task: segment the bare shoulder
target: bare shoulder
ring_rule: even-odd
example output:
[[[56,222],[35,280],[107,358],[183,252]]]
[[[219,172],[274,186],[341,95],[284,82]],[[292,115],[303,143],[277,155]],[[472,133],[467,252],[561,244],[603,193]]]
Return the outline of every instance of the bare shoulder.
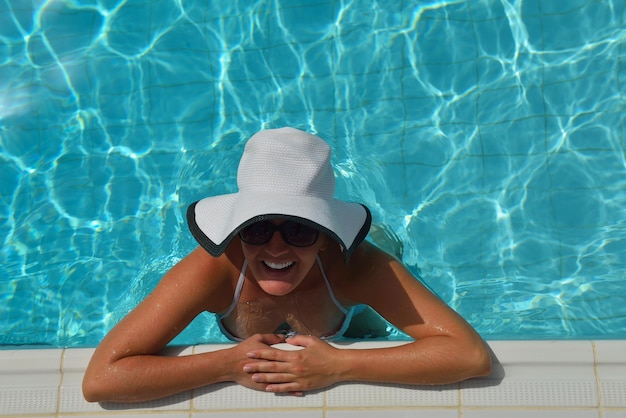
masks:
[[[233,293],[240,266],[235,265],[240,260],[236,252],[226,253],[219,257],[213,257],[200,247],[198,247],[176,264],[163,278],[156,291],[171,294],[184,294],[188,301],[196,306],[200,306],[203,310],[218,312],[227,308],[227,302]],[[243,257],[240,262],[243,263]]]
[[[353,304],[368,303],[372,296],[372,290],[379,289],[389,283],[398,280],[401,276],[405,279],[413,280],[414,278],[408,270],[396,258],[372,244],[365,241],[354,252],[347,263],[343,261],[343,256],[330,259],[328,274],[334,289],[342,302]]]
[[[393,256],[372,244],[366,241],[360,245],[346,265],[346,277],[358,277],[360,282],[378,279],[382,276],[397,275],[396,270],[401,270],[405,273],[407,273],[402,263]]]

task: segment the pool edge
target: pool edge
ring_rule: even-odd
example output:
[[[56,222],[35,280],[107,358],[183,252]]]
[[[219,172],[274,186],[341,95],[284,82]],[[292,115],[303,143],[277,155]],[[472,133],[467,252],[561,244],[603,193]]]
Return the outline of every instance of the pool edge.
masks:
[[[91,404],[84,401],[80,388],[83,372],[94,349],[37,349],[0,351],[0,415],[57,417],[66,415],[89,416],[104,414],[111,416],[128,416],[157,412],[169,417],[199,417],[216,413],[240,417],[285,414],[306,417],[331,417],[366,416],[384,411],[389,417],[400,416],[408,411],[429,410],[429,416],[442,417],[503,416],[531,410],[543,411],[542,416],[622,418],[626,416],[626,340],[524,341],[495,341],[487,341],[493,352],[494,366],[492,375],[452,385],[421,387],[398,385],[345,383],[298,398],[257,392],[232,384],[221,384],[160,400],[136,405],[109,405]],[[225,344],[170,348],[170,355],[182,355],[218,349]],[[349,348],[364,348],[395,345],[403,342],[354,342]]]

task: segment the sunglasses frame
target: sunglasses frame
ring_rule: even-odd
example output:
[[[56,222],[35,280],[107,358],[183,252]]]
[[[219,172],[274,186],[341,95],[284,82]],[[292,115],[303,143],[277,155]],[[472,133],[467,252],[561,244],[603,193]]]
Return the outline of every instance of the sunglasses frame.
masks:
[[[300,222],[292,220],[287,220],[282,223],[277,225],[269,220],[260,220],[249,225],[241,229],[238,234],[240,239],[245,243],[252,245],[264,245],[271,241],[276,231],[280,233],[282,240],[290,246],[302,248],[314,245],[318,241],[320,231],[318,229]],[[295,244],[288,238],[289,232],[287,228],[294,224],[306,228],[314,232],[314,237],[311,242],[303,245],[301,244]],[[244,238],[245,230],[257,225],[259,224],[270,225],[266,233],[268,234],[267,239],[261,242],[253,242]]]

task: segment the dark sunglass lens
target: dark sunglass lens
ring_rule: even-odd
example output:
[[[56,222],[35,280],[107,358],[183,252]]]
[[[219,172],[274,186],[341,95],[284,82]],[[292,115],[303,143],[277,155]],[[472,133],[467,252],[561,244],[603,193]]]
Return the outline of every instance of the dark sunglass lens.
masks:
[[[245,242],[251,244],[263,244],[269,241],[274,231],[274,227],[272,223],[268,221],[261,221],[253,224],[241,230],[240,235],[241,239]]]
[[[281,225],[281,228],[284,233],[284,240],[291,245],[296,246],[310,246],[318,239],[318,233],[317,229],[292,221],[288,221]]]

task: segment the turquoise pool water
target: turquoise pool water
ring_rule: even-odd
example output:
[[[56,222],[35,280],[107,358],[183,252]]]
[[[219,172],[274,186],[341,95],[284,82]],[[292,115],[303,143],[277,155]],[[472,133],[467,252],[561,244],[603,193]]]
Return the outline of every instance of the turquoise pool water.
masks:
[[[236,167],[245,139],[261,128],[289,125],[316,132],[332,143],[339,197],[366,202],[373,212],[375,227],[370,239],[400,256],[421,279],[489,339],[523,339],[626,338],[626,147],[625,132],[626,30],[624,1],[558,0],[386,1],[265,1],[133,0],[4,1],[0,1],[0,252],[0,345],[95,346],[109,328],[156,284],[161,274],[195,246],[184,222],[186,205],[206,195],[233,191]],[[176,342],[186,343],[223,341],[209,314],[198,319]]]

